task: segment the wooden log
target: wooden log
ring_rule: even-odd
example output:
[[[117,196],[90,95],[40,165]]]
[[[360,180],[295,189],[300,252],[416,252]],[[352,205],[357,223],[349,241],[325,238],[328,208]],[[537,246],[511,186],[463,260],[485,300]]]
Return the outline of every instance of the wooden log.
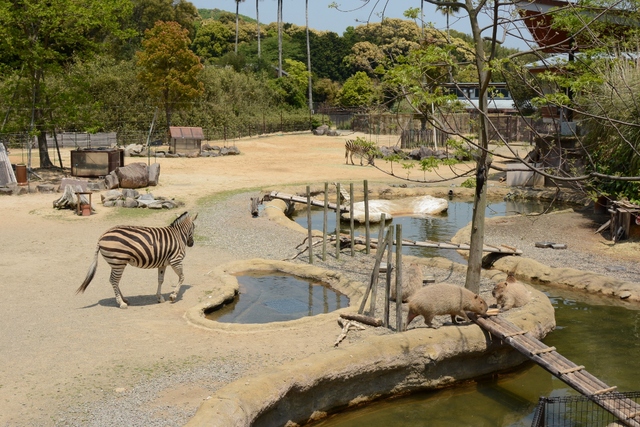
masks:
[[[369,316],[358,314],[348,314],[344,313],[339,316],[348,320],[353,320],[365,324],[376,327],[382,326],[383,322],[380,319]]]

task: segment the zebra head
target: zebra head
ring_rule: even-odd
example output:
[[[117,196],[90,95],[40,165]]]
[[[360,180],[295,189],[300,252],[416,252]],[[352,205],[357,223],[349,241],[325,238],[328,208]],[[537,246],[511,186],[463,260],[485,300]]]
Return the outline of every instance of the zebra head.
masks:
[[[186,245],[191,248],[194,244],[194,234],[195,226],[194,222],[197,218],[198,214],[196,214],[192,219],[188,212],[185,212],[177,218],[171,225],[179,229],[182,235],[186,237]]]

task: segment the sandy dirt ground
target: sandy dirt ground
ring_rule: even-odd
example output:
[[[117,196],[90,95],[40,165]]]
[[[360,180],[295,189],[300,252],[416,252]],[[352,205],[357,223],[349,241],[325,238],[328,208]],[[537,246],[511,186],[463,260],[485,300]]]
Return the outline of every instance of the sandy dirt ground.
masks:
[[[225,360],[229,354],[240,354],[254,362],[256,370],[330,348],[339,330],[320,328],[301,334],[264,333],[231,335],[225,332],[200,329],[189,325],[183,317],[186,309],[198,303],[207,287],[207,272],[216,266],[232,260],[228,254],[210,247],[193,246],[185,259],[186,285],[177,303],[157,304],[155,298],[155,270],[125,269],[122,287],[133,303],[127,310],[118,310],[108,279],[109,269],[101,257],[96,276],[86,293],[75,296],[75,291],[85,278],[98,237],[109,227],[120,224],[166,225],[175,217],[176,211],[158,211],[143,215],[131,215],[116,209],[101,207],[98,194],[93,195],[95,214],[89,217],[76,216],[71,210],[53,210],[52,203],[60,194],[33,194],[0,197],[2,220],[0,224],[0,276],[3,301],[0,310],[0,426],[53,425],[64,422],[56,417],[65,408],[83,402],[90,402],[132,387],[141,380],[188,366]],[[371,167],[344,165],[344,141],[348,138],[305,135],[278,135],[234,141],[242,155],[211,158],[169,158],[156,160],[161,164],[160,185],[151,191],[158,196],[175,197],[185,202],[185,210],[197,211],[199,200],[223,192],[245,189],[286,189],[286,185],[359,180],[397,182]],[[161,407],[167,401],[195,409],[209,393],[205,388],[191,386],[171,391],[152,403]],[[166,295],[176,280],[174,273],[169,271],[163,290]],[[13,151],[11,160],[19,163],[24,153]],[[396,139],[376,141],[383,145],[393,145]],[[589,230],[583,239],[600,239]],[[69,151],[65,149],[62,156],[69,166]],[[443,170],[440,174],[452,176],[451,170]]]

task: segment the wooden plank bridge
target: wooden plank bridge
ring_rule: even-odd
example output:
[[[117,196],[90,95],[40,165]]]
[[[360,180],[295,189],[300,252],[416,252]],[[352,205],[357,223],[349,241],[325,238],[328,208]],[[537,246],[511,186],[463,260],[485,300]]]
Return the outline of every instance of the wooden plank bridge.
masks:
[[[442,249],[465,250],[470,250],[469,244],[459,244],[448,242],[422,241],[415,241],[403,239],[402,246],[409,246],[431,248]],[[506,255],[522,255],[522,250],[510,246],[502,245],[498,246],[485,244],[483,247],[483,252],[503,254]],[[273,199],[277,199],[299,203],[307,204],[307,198],[279,192],[273,190],[268,197]],[[349,207],[332,203],[328,203],[328,208],[334,211],[337,209],[344,213],[349,212]],[[311,199],[310,204],[317,207],[324,207],[324,201],[320,201]],[[377,239],[371,238],[372,243],[377,244]]]
[[[586,371],[584,366],[577,365],[557,352],[555,347],[549,347],[537,339],[530,333],[522,330],[512,323],[500,316],[480,317],[473,313],[469,313],[469,317],[478,325],[500,339],[543,368],[582,394],[587,396],[595,403],[612,414],[627,426],[634,427],[640,427],[640,405],[632,400],[624,397],[621,393],[615,391],[617,387],[608,385]]]

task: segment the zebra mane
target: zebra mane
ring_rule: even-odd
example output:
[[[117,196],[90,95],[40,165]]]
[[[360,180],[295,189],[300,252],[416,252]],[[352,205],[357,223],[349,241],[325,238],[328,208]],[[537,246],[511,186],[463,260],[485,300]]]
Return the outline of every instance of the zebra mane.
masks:
[[[180,223],[186,218],[187,218],[189,214],[188,212],[185,212],[182,214],[172,222],[170,226],[174,226]]]

